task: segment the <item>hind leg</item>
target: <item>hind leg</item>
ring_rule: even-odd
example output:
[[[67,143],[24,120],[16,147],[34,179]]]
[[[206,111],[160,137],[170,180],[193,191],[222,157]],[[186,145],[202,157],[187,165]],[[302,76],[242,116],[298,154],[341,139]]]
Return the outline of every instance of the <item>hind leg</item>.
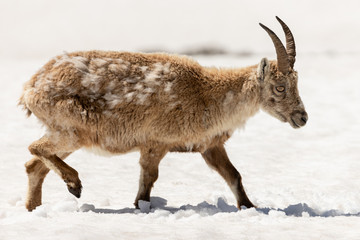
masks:
[[[79,143],[73,135],[75,135],[68,132],[56,132],[53,134],[50,133],[38,140],[34,142],[29,146],[29,150],[36,158],[41,160],[42,164],[47,168],[52,170],[60,176],[64,180],[67,185],[69,192],[79,198],[81,194],[82,185],[80,180],[78,176],[78,172],[63,161],[56,153],[61,153],[72,152],[76,150],[80,147]]]
[[[46,167],[43,163],[38,157],[34,157],[29,161],[25,164],[26,170],[28,177],[28,188],[26,204],[26,208],[30,211],[34,210],[38,205],[39,207],[42,203],[41,198],[42,200],[42,186],[44,179],[48,173],[50,169]],[[60,155],[58,156],[63,160],[71,153],[65,153]]]
[[[42,186],[44,179],[49,171],[49,170],[42,162],[39,158],[35,157],[29,161],[25,164],[26,170],[28,177],[28,188],[26,204],[26,208],[30,211],[34,210],[37,206],[41,205],[42,191]]]

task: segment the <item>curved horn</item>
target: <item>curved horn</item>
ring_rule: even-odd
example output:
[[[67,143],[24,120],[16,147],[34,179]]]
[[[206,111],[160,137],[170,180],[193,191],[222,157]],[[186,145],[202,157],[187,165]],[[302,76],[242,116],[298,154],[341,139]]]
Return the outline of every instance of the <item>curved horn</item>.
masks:
[[[295,61],[296,52],[295,47],[295,43],[294,38],[289,28],[280,18],[276,16],[277,21],[278,20],[282,27],[286,37],[286,52],[287,50],[288,58],[290,63],[290,67],[293,68]]]
[[[290,64],[288,59],[288,55],[284,46],[280,40],[276,35],[274,32],[264,25],[260,23],[258,24],[268,33],[272,40],[275,47],[277,56],[277,60],[278,70],[284,74],[286,74],[289,72]]]

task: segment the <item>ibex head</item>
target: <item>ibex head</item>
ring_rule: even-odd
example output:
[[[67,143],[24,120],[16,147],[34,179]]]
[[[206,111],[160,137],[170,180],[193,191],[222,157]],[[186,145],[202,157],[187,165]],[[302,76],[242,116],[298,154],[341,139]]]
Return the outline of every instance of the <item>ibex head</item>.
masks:
[[[257,77],[260,82],[261,90],[261,108],[273,116],[284,122],[289,122],[293,128],[298,128],[304,126],[308,120],[308,116],[306,112],[298,91],[297,85],[298,77],[297,72],[293,69],[296,54],[294,38],[289,28],[280,18],[276,17],[280,23],[285,33],[286,39],[286,49],[275,33],[261,23],[259,24],[270,36],[274,44],[277,55],[277,61],[269,61],[265,58],[262,59],[258,67],[257,73]]]

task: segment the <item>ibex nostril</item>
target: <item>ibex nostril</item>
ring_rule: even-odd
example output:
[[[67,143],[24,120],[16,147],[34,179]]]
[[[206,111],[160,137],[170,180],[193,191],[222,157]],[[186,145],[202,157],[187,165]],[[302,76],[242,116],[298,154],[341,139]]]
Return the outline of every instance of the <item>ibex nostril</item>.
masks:
[[[302,116],[304,117],[301,117],[301,119],[305,124],[307,122],[308,118],[306,116]]]

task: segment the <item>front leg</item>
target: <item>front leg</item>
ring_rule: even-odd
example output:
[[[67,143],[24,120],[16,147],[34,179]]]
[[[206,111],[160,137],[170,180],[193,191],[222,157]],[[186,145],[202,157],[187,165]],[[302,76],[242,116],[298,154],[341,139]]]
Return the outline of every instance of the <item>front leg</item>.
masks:
[[[222,143],[218,145],[210,148],[203,152],[202,155],[206,162],[209,166],[217,171],[225,180],[231,189],[235,196],[237,200],[237,207],[240,209],[242,205],[246,206],[247,208],[256,207],[252,203],[248,198],[243,187],[240,174],[232,164],[229,159]]]
[[[49,171],[49,170],[38,157],[34,157],[29,161],[25,164],[26,170],[28,177],[28,187],[26,203],[26,208],[30,211],[34,210],[36,207],[41,205],[42,191],[42,185],[45,178]]]
[[[161,160],[169,150],[164,146],[147,146],[140,149],[141,154],[140,161],[141,170],[139,184],[139,188],[137,196],[134,204],[136,208],[140,208],[138,204],[139,200],[150,201],[150,195],[153,184],[157,180],[158,176],[158,167]]]

